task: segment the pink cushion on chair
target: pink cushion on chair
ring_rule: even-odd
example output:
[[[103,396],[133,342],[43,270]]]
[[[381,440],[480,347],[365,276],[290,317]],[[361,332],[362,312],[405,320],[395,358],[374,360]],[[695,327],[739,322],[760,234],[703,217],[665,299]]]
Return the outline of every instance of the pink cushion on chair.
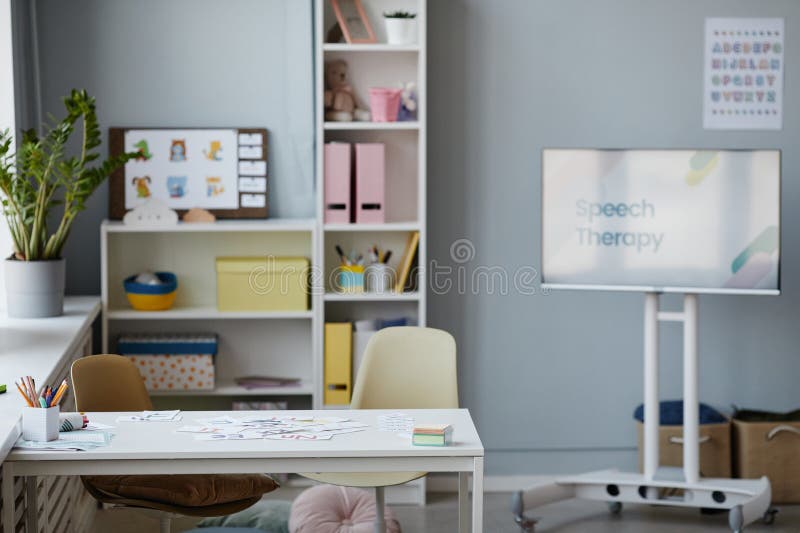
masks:
[[[297,497],[292,505],[289,522],[289,533],[373,533],[376,510],[374,491],[329,485],[319,485],[306,490]],[[387,533],[401,533],[401,528],[390,509],[386,506],[384,515]]]

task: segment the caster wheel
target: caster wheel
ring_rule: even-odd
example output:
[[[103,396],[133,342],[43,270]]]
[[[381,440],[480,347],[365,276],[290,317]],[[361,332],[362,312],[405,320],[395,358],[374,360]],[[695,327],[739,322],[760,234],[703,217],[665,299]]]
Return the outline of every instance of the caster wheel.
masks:
[[[738,505],[730,509],[729,514],[729,526],[733,533],[742,533],[744,527],[743,510],[741,505]]]
[[[622,503],[620,502],[609,502],[608,505],[609,512],[613,515],[618,515],[621,513],[622,509]]]
[[[762,518],[762,522],[767,525],[771,525],[774,523],[777,512],[778,514],[778,509],[771,507],[765,512]]]

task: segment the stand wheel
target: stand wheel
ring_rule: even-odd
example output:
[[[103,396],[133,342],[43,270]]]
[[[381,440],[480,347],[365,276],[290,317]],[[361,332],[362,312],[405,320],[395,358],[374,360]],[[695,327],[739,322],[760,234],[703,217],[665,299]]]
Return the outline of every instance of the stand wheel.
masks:
[[[537,520],[528,517],[523,514],[515,516],[515,522],[520,529],[520,533],[534,533]]]
[[[744,524],[743,510],[741,505],[738,505],[730,509],[729,514],[729,526],[733,533],[742,533]]]
[[[609,512],[613,515],[617,515],[621,514],[622,508],[623,507],[622,502],[609,502],[608,504],[608,508]]]
[[[764,514],[762,518],[762,522],[767,525],[771,525],[774,523],[777,512],[778,514],[778,509],[774,508],[775,507],[770,507]]]

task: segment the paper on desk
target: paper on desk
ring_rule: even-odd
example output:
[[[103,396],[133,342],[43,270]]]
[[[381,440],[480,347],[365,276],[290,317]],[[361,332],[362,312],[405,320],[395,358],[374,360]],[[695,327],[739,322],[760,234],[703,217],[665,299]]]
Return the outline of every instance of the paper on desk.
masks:
[[[223,429],[209,426],[184,426],[175,430],[176,432],[199,433],[223,433]]]
[[[384,431],[404,433],[409,433],[413,431],[414,423],[413,417],[401,412],[378,416],[378,428],[380,431]]]
[[[264,436],[263,438],[271,440],[298,441],[306,441],[329,440],[331,439],[333,435],[320,434],[301,432],[296,432],[292,433],[284,433]]]
[[[57,440],[40,442],[24,440],[20,438],[15,445],[16,448],[36,450],[66,450],[83,451],[109,445],[111,438],[111,434],[107,432],[93,432],[82,431],[78,432],[61,432]]]
[[[263,438],[261,435],[257,435],[245,433],[213,433],[209,434],[195,434],[195,440],[254,440]]]
[[[96,422],[88,422],[86,426],[81,430],[86,431],[96,431],[101,430],[112,429],[115,427],[113,426]]]
[[[230,416],[226,415],[212,418],[198,419],[197,418],[197,422],[203,425],[208,426],[218,427],[223,426],[240,425],[243,423],[238,419],[236,419]]]
[[[183,418],[180,414],[180,410],[173,410],[169,411],[144,411],[139,415],[129,415],[121,416],[116,419],[117,422],[164,422],[179,421]]]

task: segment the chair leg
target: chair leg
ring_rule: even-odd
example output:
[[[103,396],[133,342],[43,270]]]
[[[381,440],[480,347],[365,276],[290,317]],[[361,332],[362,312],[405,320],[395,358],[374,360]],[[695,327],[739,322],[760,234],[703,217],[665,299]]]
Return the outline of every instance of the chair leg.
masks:
[[[168,516],[164,516],[159,519],[160,527],[160,533],[170,533],[171,529],[171,518]]]
[[[385,498],[384,487],[375,487],[376,518],[375,519],[374,529],[375,533],[386,533],[386,526],[384,514]]]

